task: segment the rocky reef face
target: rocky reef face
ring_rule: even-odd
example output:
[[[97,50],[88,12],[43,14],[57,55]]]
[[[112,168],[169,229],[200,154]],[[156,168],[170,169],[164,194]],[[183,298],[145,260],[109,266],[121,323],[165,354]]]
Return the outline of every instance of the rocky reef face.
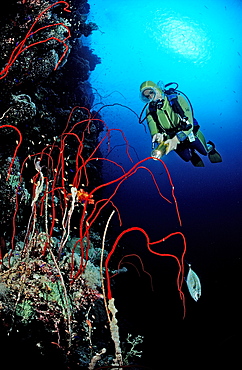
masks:
[[[110,270],[109,261],[114,251],[105,238],[109,221],[115,212],[120,215],[112,200],[122,182],[136,172],[136,167],[126,176],[123,169],[119,177],[107,183],[102,182],[102,162],[107,159],[100,156],[100,146],[106,142],[110,145],[110,132],[98,113],[91,109],[94,99],[88,79],[90,73],[101,60],[87,47],[82,45],[82,39],[98,28],[96,24],[87,21],[89,6],[86,0],[55,1],[51,0],[9,0],[1,10],[0,19],[0,206],[1,210],[0,227],[0,340],[6,363],[9,368],[41,369],[78,370],[113,367],[118,368],[129,364],[133,357],[140,358],[141,352],[135,348],[143,341],[141,335],[133,339],[129,334],[125,344],[126,352],[122,353],[119,335],[119,329],[110,278],[127,269]],[[109,196],[102,197],[104,186],[116,183]],[[112,250],[108,253],[105,249],[106,245]],[[122,168],[119,164],[111,161],[113,165]],[[101,130],[105,134],[100,137]]]
[[[93,320],[88,315],[96,316],[96,324],[101,330],[106,319],[100,292],[100,270],[97,256],[100,251],[100,236],[87,228],[85,236],[81,239],[70,228],[70,211],[74,213],[73,228],[77,228],[79,218],[85,225],[86,207],[94,202],[88,193],[101,182],[101,166],[96,162],[85,163],[98,144],[98,137],[103,128],[100,120],[91,121],[90,110],[93,100],[92,90],[88,80],[89,74],[101,60],[87,47],[82,45],[82,38],[98,28],[96,24],[87,22],[89,6],[86,0],[53,1],[49,0],[9,0],[1,10],[0,23],[0,202],[1,211],[0,230],[0,297],[1,343],[10,367],[20,364],[26,368],[53,367],[63,369],[86,369],[95,353],[90,348],[90,336]],[[70,284],[70,262],[73,268],[79,264],[82,277]],[[74,173],[84,171],[83,181],[78,174],[73,186]],[[67,248],[60,255],[60,243]],[[41,207],[46,203],[44,221]],[[53,208],[52,215],[47,211],[47,207]],[[10,359],[13,347],[16,356]],[[67,217],[61,226],[61,217]],[[54,195],[55,191],[60,191],[59,196]],[[80,253],[85,250],[85,258]]]
[[[45,145],[52,143],[54,138],[62,133],[72,108],[76,106],[90,108],[93,100],[92,91],[88,81],[90,72],[100,60],[91,50],[86,47],[82,46],[81,36],[88,36],[92,31],[97,29],[97,25],[87,22],[89,7],[87,1],[73,0],[66,2],[62,1],[26,0],[9,0],[1,11],[0,22],[0,125],[12,125],[18,128],[22,134],[23,142],[19,149],[17,162],[14,166],[12,176],[19,174],[21,161],[29,155],[40,152]],[[13,154],[19,136],[10,128],[1,128],[1,147],[0,152],[1,172],[0,187],[2,218],[0,229],[0,236],[9,237],[11,220],[10,214],[14,207],[11,201],[13,194],[12,186],[6,183],[6,173],[9,163],[9,159]],[[96,146],[99,133],[102,128],[100,123],[91,124],[91,129],[85,144],[86,153]],[[84,119],[88,115],[81,110],[78,119]],[[100,171],[96,171],[97,177]],[[27,180],[31,177],[31,172]]]

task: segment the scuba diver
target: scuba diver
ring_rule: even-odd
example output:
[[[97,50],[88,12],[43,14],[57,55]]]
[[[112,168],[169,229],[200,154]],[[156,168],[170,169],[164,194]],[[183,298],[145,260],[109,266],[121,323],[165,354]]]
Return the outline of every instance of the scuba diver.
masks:
[[[177,89],[178,83],[169,83],[164,86],[160,86],[160,83],[156,84],[151,81],[145,81],[140,85],[141,98],[146,104],[141,113],[139,122],[142,123],[146,118],[152,138],[152,151],[151,155],[154,159],[159,158],[173,150],[186,162],[190,162],[197,167],[204,167],[204,163],[197,153],[207,156],[212,163],[223,162],[220,154],[216,151],[214,143],[210,141],[206,142],[205,138],[196,119],[194,118],[192,106],[186,95]],[[141,120],[141,118],[146,108],[146,114],[145,118]],[[175,85],[175,88],[166,88],[171,85]],[[159,145],[155,148],[156,143]]]

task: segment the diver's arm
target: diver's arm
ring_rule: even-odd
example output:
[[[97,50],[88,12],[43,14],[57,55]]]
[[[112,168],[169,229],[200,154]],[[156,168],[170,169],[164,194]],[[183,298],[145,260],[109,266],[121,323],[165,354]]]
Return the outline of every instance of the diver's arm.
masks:
[[[188,129],[185,128],[177,133],[177,138],[178,136],[179,141],[184,141],[193,131],[193,117],[192,108],[189,102],[183,96],[179,95],[178,98],[178,102],[177,100],[178,105],[180,105],[182,110],[183,110],[185,116],[180,116],[181,118],[181,123],[184,123],[184,127],[185,126],[191,127]]]
[[[186,124],[192,126],[189,130],[185,131],[180,131],[175,134],[172,138],[165,141],[165,144],[168,144],[167,151],[166,149],[166,153],[167,155],[170,151],[175,150],[177,149],[177,145],[178,145],[182,142],[188,138],[188,139],[191,137],[188,135],[192,135],[193,125],[190,125],[189,121],[188,121],[183,124]],[[193,141],[194,140],[189,140],[191,141]]]
[[[152,136],[158,133],[158,129],[156,123],[150,114],[147,117],[147,121],[149,130],[152,137],[154,137]]]
[[[184,141],[185,141],[188,137],[189,141],[194,141],[193,128],[193,124],[190,124],[190,123],[187,119],[184,123],[184,125],[190,126],[190,129],[185,131],[186,130],[182,131],[182,130],[176,133],[172,138],[165,141],[165,144],[168,144],[167,151],[166,149],[166,153],[167,155],[170,151],[175,150],[177,149],[177,145]]]
[[[156,142],[157,143],[161,143],[164,139],[164,134],[160,133],[158,130],[156,122],[154,120],[151,115],[148,115],[147,117],[147,121],[149,129],[152,139],[152,148],[154,148]]]

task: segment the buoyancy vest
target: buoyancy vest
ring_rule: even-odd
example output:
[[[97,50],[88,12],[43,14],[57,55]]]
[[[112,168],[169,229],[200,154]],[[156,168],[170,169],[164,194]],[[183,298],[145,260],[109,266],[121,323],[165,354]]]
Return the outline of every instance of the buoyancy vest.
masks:
[[[193,115],[192,108],[190,104],[186,98],[176,92],[172,91],[172,94],[166,94],[162,105],[156,102],[151,102],[148,107],[147,112],[148,113],[147,118],[149,128],[152,136],[156,133],[160,132],[166,134],[169,139],[175,136],[177,132],[182,131],[187,135],[193,130]],[[185,123],[186,118],[189,122],[189,126]]]

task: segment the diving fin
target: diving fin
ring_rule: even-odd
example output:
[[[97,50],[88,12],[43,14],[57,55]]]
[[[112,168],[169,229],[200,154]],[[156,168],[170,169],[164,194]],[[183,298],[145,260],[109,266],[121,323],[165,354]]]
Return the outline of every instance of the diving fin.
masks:
[[[191,163],[196,167],[204,167],[204,164],[202,160],[199,156],[199,155],[194,152],[193,151],[191,159]]]
[[[211,163],[218,163],[222,162],[222,158],[220,154],[216,151],[214,142],[208,141],[207,145],[208,149],[208,157]]]

